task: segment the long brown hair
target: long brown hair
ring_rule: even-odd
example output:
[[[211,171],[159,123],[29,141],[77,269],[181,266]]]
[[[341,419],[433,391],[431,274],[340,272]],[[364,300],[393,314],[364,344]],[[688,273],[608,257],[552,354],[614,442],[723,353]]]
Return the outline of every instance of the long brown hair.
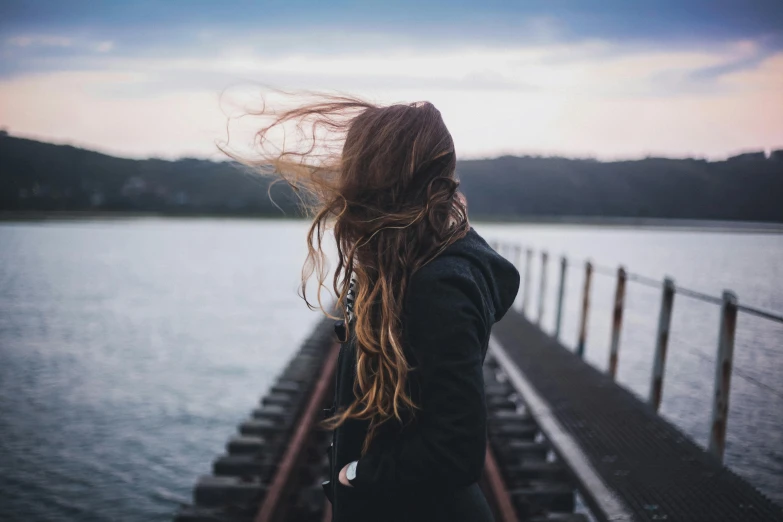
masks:
[[[410,276],[469,230],[465,205],[457,191],[455,146],[439,111],[429,102],[379,106],[350,96],[312,95],[316,98],[279,111],[267,105],[255,114],[268,119],[255,136],[260,158],[254,162],[263,172],[281,177],[297,191],[304,208],[313,219],[307,236],[308,252],[302,275],[302,295],[310,308],[314,310],[306,295],[307,281],[316,273],[318,284],[318,308],[324,310],[321,294],[329,270],[323,248],[326,229],[332,226],[337,249],[337,260],[332,283],[339,309],[343,309],[351,278],[355,280],[357,289],[353,307],[357,356],[353,403],[324,422],[325,427],[335,428],[350,418],[370,420],[363,448],[365,453],[379,426],[392,418],[402,421],[402,411],[417,409],[406,388],[406,378],[411,368],[403,351],[401,316]]]

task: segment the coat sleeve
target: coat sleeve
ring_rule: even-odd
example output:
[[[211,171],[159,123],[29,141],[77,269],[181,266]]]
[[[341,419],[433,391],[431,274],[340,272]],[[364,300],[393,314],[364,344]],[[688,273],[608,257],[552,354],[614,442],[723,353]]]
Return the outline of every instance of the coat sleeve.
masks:
[[[486,411],[482,368],[483,356],[483,341],[487,332],[482,297],[474,280],[466,276],[430,277],[411,285],[404,326],[420,389],[419,409],[415,413],[416,423],[402,431],[402,436],[391,443],[372,448],[359,460],[353,486],[370,494],[394,494],[468,485],[478,480],[483,469],[486,447]]]

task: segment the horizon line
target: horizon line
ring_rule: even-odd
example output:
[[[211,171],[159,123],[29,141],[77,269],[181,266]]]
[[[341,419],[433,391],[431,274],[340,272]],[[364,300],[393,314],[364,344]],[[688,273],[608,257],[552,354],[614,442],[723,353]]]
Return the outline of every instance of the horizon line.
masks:
[[[457,153],[458,161],[489,161],[508,157],[519,158],[562,159],[573,161],[592,161],[602,163],[616,163],[648,160],[653,159],[702,161],[709,163],[717,163],[724,162],[743,155],[763,153],[767,160],[772,159],[773,154],[783,152],[783,144],[775,148],[741,148],[720,157],[713,157],[693,155],[687,156],[667,155],[653,152],[643,153],[637,156],[600,157],[596,155],[578,155],[559,152],[533,151],[499,151],[490,155],[485,154],[462,156]],[[71,147],[116,158],[135,161],[156,160],[174,162],[186,160],[198,160],[216,163],[233,161],[216,147],[213,158],[209,155],[184,155],[172,156],[150,155],[138,155],[126,154],[103,147],[86,144],[75,141],[51,139],[40,135],[21,133],[14,133],[8,128],[0,125],[0,136],[22,139],[51,145]]]

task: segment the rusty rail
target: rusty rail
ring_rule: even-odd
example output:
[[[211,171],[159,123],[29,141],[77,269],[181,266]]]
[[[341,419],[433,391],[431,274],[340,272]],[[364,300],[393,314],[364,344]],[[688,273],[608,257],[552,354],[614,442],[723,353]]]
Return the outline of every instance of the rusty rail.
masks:
[[[538,303],[537,324],[541,325],[544,315],[546,291],[547,272],[548,262],[548,255],[546,251],[541,253],[540,287],[539,288]]]
[[[663,382],[665,366],[675,291],[674,281],[670,278],[666,278],[663,285],[662,297],[653,363],[653,370],[650,387],[649,401],[655,411],[659,411],[663,390]]]
[[[588,320],[590,304],[590,293],[593,269],[593,264],[589,261],[585,263],[585,275],[583,291],[582,305],[580,321],[579,336],[576,352],[581,359],[584,355],[587,334]]]
[[[523,287],[522,313],[527,316],[528,307],[531,291],[531,282],[530,280],[531,276],[530,271],[531,273],[532,256],[533,252],[531,248],[526,250]]]
[[[554,332],[555,339],[559,339],[561,332],[563,312],[563,306],[565,291],[567,268],[567,260],[565,257],[561,257],[559,282],[557,304],[555,323],[555,334]]]
[[[708,450],[722,460],[725,448],[726,430],[728,415],[731,377],[732,373],[734,341],[735,337],[738,307],[736,295],[728,291],[724,291],[722,304],[718,346],[718,357],[716,367],[713,398],[712,421]]]
[[[193,491],[193,502],[181,505],[174,515],[174,522],[298,522],[307,521],[328,522],[332,517],[331,503],[323,496],[322,482],[328,474],[328,462],[325,451],[328,445],[328,432],[319,428],[317,423],[332,387],[339,347],[334,341],[334,323],[324,318],[273,382],[267,393],[226,444],[226,452],[214,459],[212,474],[199,477]],[[526,520],[533,522],[587,522],[585,515],[574,513],[576,485],[570,480],[563,463],[553,457],[551,445],[541,438],[541,432],[535,420],[524,411],[512,385],[502,377],[489,356],[484,368],[488,431],[485,469],[479,484],[499,522]]]
[[[516,512],[502,476],[497,462],[489,445],[487,446],[484,471],[487,485],[489,500],[496,508],[499,518],[498,522],[517,522],[518,520]]]
[[[622,267],[617,268],[617,279],[613,312],[612,323],[612,329],[610,345],[610,357],[609,361],[608,372],[613,379],[615,379],[618,365],[620,336],[621,331],[625,297],[626,279],[626,270]]]
[[[325,400],[334,375],[340,344],[334,343],[331,347],[329,353],[324,362],[323,368],[292,438],[286,449],[257,514],[254,522],[279,522],[282,511],[286,508],[283,502],[290,488],[290,483],[298,463],[304,454],[303,449],[310,434],[318,412]]]

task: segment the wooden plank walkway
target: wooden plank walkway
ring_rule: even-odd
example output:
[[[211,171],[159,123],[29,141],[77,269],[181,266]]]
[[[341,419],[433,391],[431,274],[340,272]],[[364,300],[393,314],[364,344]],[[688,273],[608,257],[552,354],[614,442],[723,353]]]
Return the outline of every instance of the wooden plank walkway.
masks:
[[[560,457],[569,467],[594,515],[600,520],[782,522],[783,509],[773,503],[751,485],[723,465],[626,389],[618,385],[607,375],[593,368],[515,311],[510,311],[504,319],[494,327],[491,356],[505,372]]]

